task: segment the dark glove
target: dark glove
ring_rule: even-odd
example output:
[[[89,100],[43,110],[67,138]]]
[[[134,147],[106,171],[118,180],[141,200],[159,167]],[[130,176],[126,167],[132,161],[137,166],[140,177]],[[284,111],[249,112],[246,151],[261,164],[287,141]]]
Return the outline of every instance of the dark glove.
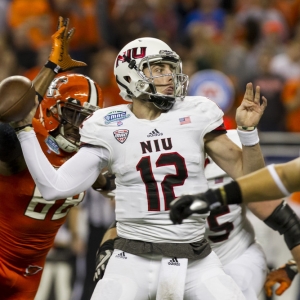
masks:
[[[93,281],[96,282],[103,278],[106,267],[111,256],[114,250],[114,241],[115,240],[111,239],[109,240],[108,240],[100,246],[99,247],[96,254],[96,267],[94,276]]]
[[[203,214],[217,207],[223,205],[216,196],[213,190],[209,190],[205,193],[203,193],[192,195],[184,195],[177,198],[170,203],[170,217],[171,221],[175,224],[181,224],[183,219],[187,218],[194,213]]]
[[[101,189],[104,191],[111,191],[116,189],[115,179],[116,177],[115,175],[110,173],[108,171],[104,173],[103,174],[106,179],[106,182],[105,187],[104,185]]]
[[[267,276],[264,288],[267,296],[270,297],[272,296],[272,288],[276,283],[280,284],[280,285],[276,290],[276,295],[280,295],[284,293],[286,289],[288,289],[290,286],[294,278],[298,272],[296,262],[295,262],[291,260],[285,265],[284,266],[277,269],[271,271]]]
[[[112,191],[116,189],[115,178],[116,178],[114,174],[112,174],[107,171],[106,171],[99,175],[99,176],[92,186],[92,188],[96,190],[107,191]],[[103,186],[103,180],[105,183]],[[105,178],[105,182],[104,179],[104,177]]]

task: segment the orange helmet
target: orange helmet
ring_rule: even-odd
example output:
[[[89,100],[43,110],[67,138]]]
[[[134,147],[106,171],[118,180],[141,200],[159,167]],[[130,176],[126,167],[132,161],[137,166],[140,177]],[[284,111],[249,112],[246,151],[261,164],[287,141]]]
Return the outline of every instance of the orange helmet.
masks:
[[[84,119],[95,111],[103,106],[102,92],[100,88],[93,80],[86,76],[79,74],[66,74],[55,78],[50,85],[45,96],[36,113],[35,118],[38,119],[41,126],[37,126],[35,129],[37,133],[45,136],[45,132],[49,133],[45,141],[49,149],[55,153],[60,155],[60,149],[66,152],[73,152],[78,149],[80,137],[79,132],[79,127]]]

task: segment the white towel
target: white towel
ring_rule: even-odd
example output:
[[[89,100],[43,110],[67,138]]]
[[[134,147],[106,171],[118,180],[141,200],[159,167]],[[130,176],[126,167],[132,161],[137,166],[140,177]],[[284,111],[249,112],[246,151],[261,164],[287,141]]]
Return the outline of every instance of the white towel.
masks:
[[[163,257],[161,263],[158,287],[156,296],[156,300],[182,300],[184,295],[185,282],[187,270],[188,259],[184,258],[175,258],[177,257],[169,258]]]

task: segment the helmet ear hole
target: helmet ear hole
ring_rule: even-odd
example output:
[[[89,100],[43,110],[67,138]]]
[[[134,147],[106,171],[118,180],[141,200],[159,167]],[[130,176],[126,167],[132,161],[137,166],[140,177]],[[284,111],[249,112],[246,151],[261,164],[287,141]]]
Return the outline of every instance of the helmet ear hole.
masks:
[[[129,84],[131,81],[131,80],[130,76],[124,76],[124,78]]]

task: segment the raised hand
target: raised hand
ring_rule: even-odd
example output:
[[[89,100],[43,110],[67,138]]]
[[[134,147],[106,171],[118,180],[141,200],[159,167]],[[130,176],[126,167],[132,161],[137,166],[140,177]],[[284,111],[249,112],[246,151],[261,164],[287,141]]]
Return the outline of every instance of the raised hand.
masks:
[[[75,32],[75,28],[71,28],[68,32],[69,18],[63,19],[63,17],[59,17],[58,25],[58,29],[52,36],[52,49],[49,58],[49,62],[54,64],[58,67],[53,66],[54,72],[57,73],[63,72],[75,68],[82,67],[86,66],[86,63],[77,60],[73,60],[69,54],[69,44],[71,39]]]
[[[254,95],[253,87],[252,83],[247,83],[246,89],[243,100],[241,104],[236,111],[236,122],[238,126],[248,127],[252,127],[257,126],[262,115],[267,105],[267,99],[264,97],[260,98],[260,88],[258,85],[255,90],[255,94]],[[260,102],[262,98],[262,103]]]

